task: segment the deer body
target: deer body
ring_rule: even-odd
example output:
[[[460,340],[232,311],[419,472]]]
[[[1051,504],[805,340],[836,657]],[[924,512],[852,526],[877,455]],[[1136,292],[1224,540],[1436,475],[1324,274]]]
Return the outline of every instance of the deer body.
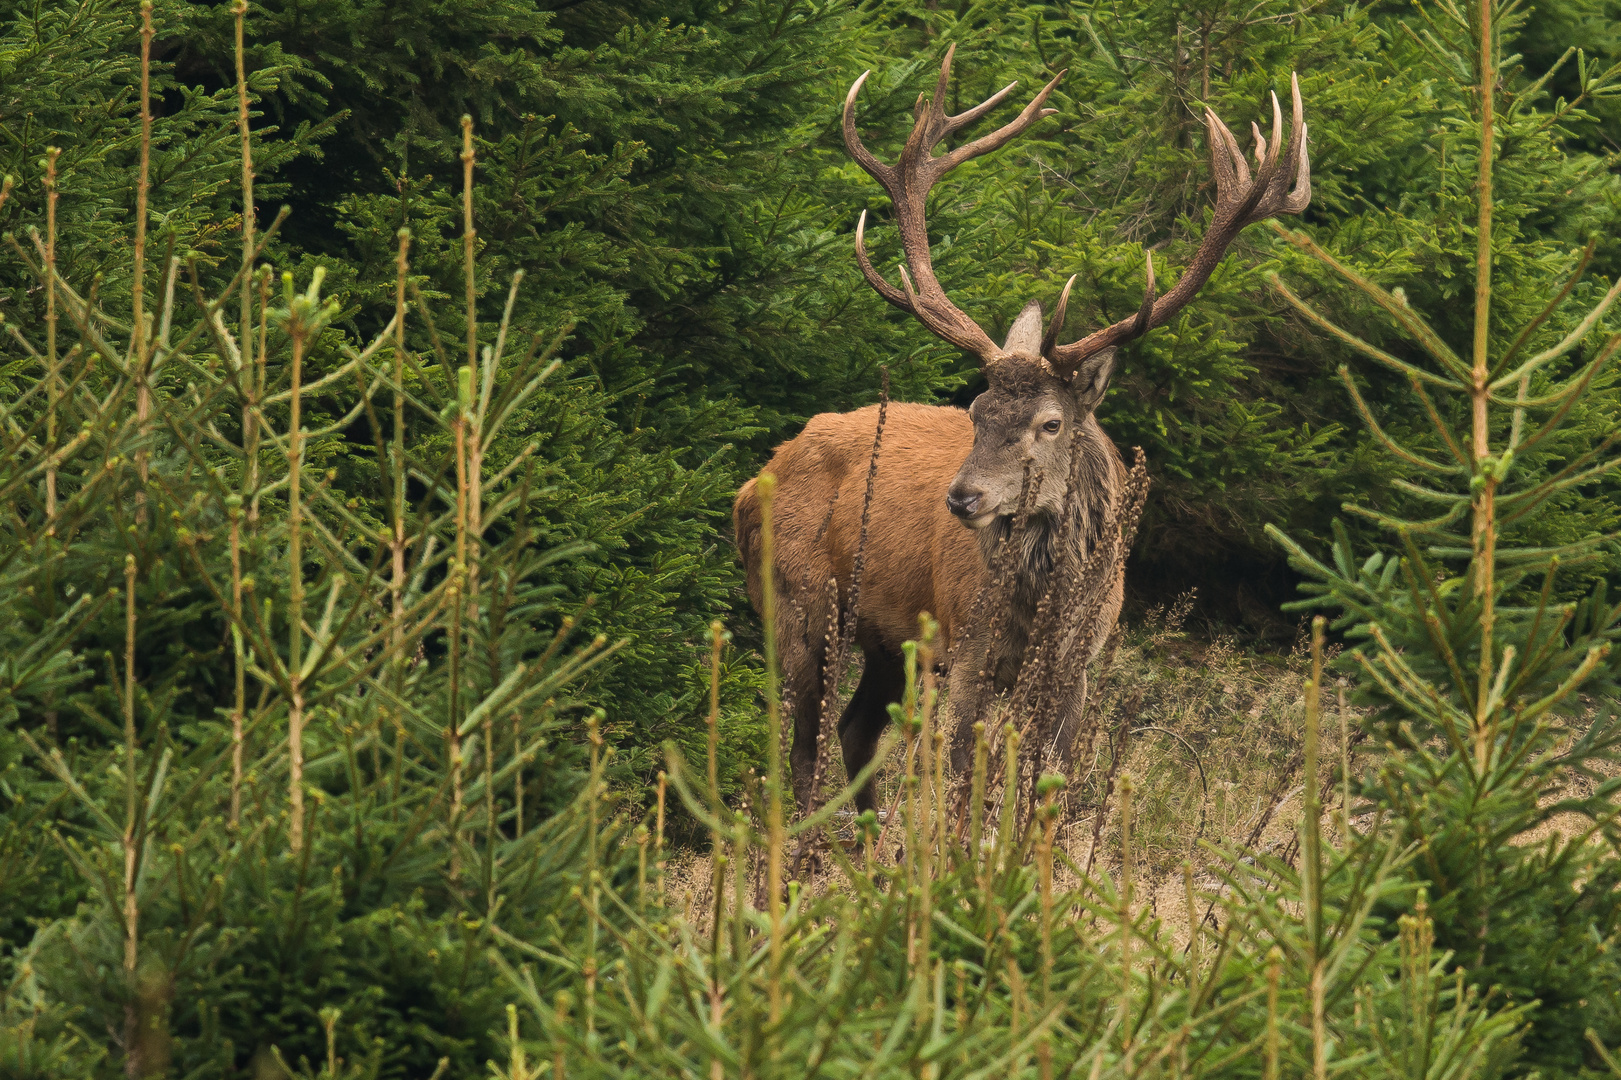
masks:
[[[1215,197],[1213,217],[1190,264],[1170,292],[1158,295],[1151,256],[1146,260],[1146,294],[1138,312],[1067,345],[1058,342],[1074,277],[1064,287],[1045,333],[1040,303],[1027,303],[1001,347],[947,296],[932,270],[924,210],[929,187],[960,162],[996,150],[1053,110],[1042,107],[1064,72],[1047,84],[1011,123],[935,157],[933,148],[994,109],[1016,85],[953,117],[943,113],[954,47],[947,50],[932,98],[919,97],[915,126],[896,164],[882,164],[861,144],[853,109],[866,74],[852,86],[844,106],[843,137],[853,158],[882,185],[891,201],[904,255],[899,289],[875,270],[864,248],[865,211],[854,234],[858,267],[879,296],[980,361],[989,385],[969,410],[902,404],[889,406],[869,504],[865,498],[878,418],[877,408],[817,416],[766,465],[777,481],[773,514],[777,624],[784,694],[795,723],[791,758],[796,796],[802,811],[814,804],[822,702],[842,672],[831,670],[830,641],[849,634],[865,655],[864,673],[837,727],[847,773],[852,778],[870,761],[892,704],[905,689],[901,644],[917,636],[919,614],[929,612],[941,625],[936,654],[948,663],[953,765],[960,771],[968,764],[972,724],[990,696],[1013,687],[1030,655],[1041,664],[1091,659],[1118,615],[1124,591],[1120,563],[1099,575],[1081,571],[1094,551],[1124,554],[1116,514],[1127,477],[1118,455],[1092,415],[1107,389],[1117,346],[1171,320],[1208,280],[1228,246],[1247,225],[1279,213],[1299,213],[1310,201],[1310,174],[1299,82],[1293,85],[1293,125],[1286,145],[1276,96],[1270,141],[1257,128],[1254,175],[1227,126],[1206,109]],[[1030,681],[1047,712],[1041,755],[1062,765],[1087,696],[1083,669],[1076,682]],[[763,611],[762,516],[756,481],[747,483],[735,501],[734,522],[753,603]],[[1011,573],[997,611],[977,611],[993,570]],[[871,785],[856,795],[862,808],[873,807]]]
[[[986,588],[990,563],[1011,519],[998,515],[990,526],[971,531],[948,507],[944,494],[958,480],[974,450],[976,428],[967,410],[894,402],[888,408],[863,545],[861,532],[871,451],[879,407],[813,417],[801,434],[779,447],[764,470],[777,478],[773,517],[777,602],[776,636],[781,659],[784,699],[794,726],[791,763],[799,803],[807,805],[829,655],[828,620],[849,611],[857,553],[864,559],[858,617],[848,629],[864,656],[863,676],[837,728],[847,774],[853,777],[869,762],[888,719],[887,707],[904,688],[902,644],[919,636],[919,617],[926,612],[938,621],[937,654],[950,677],[948,699],[956,715],[973,715],[982,694],[1006,691],[1019,675],[1038,604],[1060,559],[1052,546],[1066,536],[1093,539],[1125,477],[1116,449],[1089,414],[1081,432],[1085,496],[1070,508],[1081,517],[1066,531],[1034,511],[1026,542],[1013,552],[1014,598],[994,637],[973,634],[976,602]],[[763,610],[760,551],[761,515],[755,480],[741,489],[734,506],[734,529],[748,572],[748,589],[755,608]],[[1098,605],[1111,625],[1123,601],[1123,580],[1116,577]],[[961,769],[965,744],[959,736],[952,748],[954,763]],[[871,790],[857,794],[858,806],[872,808]]]
[[[966,410],[894,402],[888,409],[868,524],[861,607],[870,614],[854,628],[858,646],[899,656],[901,643],[918,637],[918,614],[926,610],[938,620],[943,651],[968,619],[975,594],[952,589],[952,584],[981,578],[981,558],[976,540],[947,510],[942,496],[972,447],[973,429]],[[766,468],[778,481],[773,519],[783,619],[814,621],[788,635],[779,625],[779,648],[788,649],[788,638],[824,637],[828,580],[837,579],[841,609],[848,603],[855,560],[861,545],[861,521],[878,406],[843,414],[821,414],[811,419],[801,434],[779,447]],[[759,508],[752,479],[740,492],[734,507],[734,524],[749,572],[750,595],[759,607],[758,552]]]

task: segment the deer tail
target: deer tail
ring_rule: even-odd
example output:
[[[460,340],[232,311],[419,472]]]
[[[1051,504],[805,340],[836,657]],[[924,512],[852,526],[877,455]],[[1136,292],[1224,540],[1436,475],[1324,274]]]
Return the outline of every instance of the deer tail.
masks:
[[[758,610],[762,602],[760,569],[763,519],[756,489],[756,481],[752,479],[740,488],[733,507],[734,539],[745,568],[748,594]]]

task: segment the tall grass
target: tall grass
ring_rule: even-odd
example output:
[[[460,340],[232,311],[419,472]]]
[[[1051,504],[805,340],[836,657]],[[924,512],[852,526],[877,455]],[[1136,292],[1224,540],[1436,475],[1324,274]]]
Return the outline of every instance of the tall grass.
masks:
[[[1290,695],[1264,707],[1300,726],[1241,829],[1229,807],[1199,841],[1200,875],[1166,850],[1163,778],[1133,757],[1127,739],[1176,736],[1135,674],[1153,638],[1110,649],[1113,681],[1098,689],[1086,750],[1066,777],[1039,755],[1046,704],[1076,684],[1055,660],[975,723],[971,773],[948,776],[930,625],[919,626],[892,737],[870,769],[893,771],[898,813],[841,815],[863,775],[791,817],[768,632],[766,771],[730,801],[721,793],[718,691],[725,634],[713,627],[710,735],[702,764],[669,752],[668,788],[708,838],[704,896],[686,902],[666,851],[663,779],[650,816],[617,791],[603,716],[569,697],[569,685],[613,650],[607,641],[573,641],[574,614],[553,609],[549,569],[570,552],[532,546],[547,497],[526,427],[553,371],[560,327],[525,333],[504,318],[479,321],[472,197],[464,203],[466,357],[441,336],[399,236],[394,319],[365,342],[341,332],[318,269],[302,284],[262,259],[284,216],[256,229],[240,4],[236,6],[244,206],[241,260],[223,284],[138,217],[134,305],[126,319],[56,272],[54,231],[9,243],[48,294],[46,325],[8,327],[38,380],[3,404],[4,590],[29,599],[0,666],[0,718],[26,756],[0,773],[16,806],[0,839],[0,900],[53,888],[76,900],[11,956],[0,1004],[0,1069],[17,1076],[426,1076],[967,1077],[1322,1076],[1483,1078],[1512,1074],[1558,1012],[1482,978],[1527,948],[1499,930],[1513,898],[1469,870],[1469,860],[1542,882],[1544,901],[1570,902],[1605,946],[1621,924],[1596,896],[1616,875],[1609,782],[1554,807],[1544,797],[1607,753],[1606,727],[1570,725],[1585,692],[1612,694],[1610,648],[1621,606],[1518,601],[1531,566],[1549,582],[1569,553],[1516,553],[1497,543],[1504,522],[1577,472],[1514,488],[1510,451],[1525,457],[1621,342],[1548,391],[1536,379],[1590,329],[1512,369],[1518,343],[1493,362],[1485,313],[1466,364],[1394,300],[1346,270],[1430,351],[1434,372],[1365,345],[1374,358],[1470,402],[1468,439],[1438,429],[1455,463],[1398,448],[1454,487],[1441,524],[1393,521],[1404,555],[1354,564],[1343,542],[1331,567],[1291,544],[1353,636],[1358,705],[1392,744],[1353,788],[1347,705],[1328,710],[1326,620],[1316,619]],[[217,665],[230,705],[205,721],[169,724],[182,683],[157,661],[163,642],[195,639]],[[1474,41],[1485,146],[1493,129],[1495,7],[1439,11],[1453,37]],[[1517,842],[1547,809],[1590,816],[1591,832],[1533,855]],[[357,478],[325,466],[336,439],[370,441],[373,472]],[[1481,154],[1481,308],[1490,303],[1490,151]],[[1419,550],[1454,522],[1468,522],[1468,546]],[[462,163],[468,192],[478,177],[472,121],[464,123]],[[1166,870],[1183,869],[1178,900],[1156,911]],[[1264,849],[1257,842],[1274,821],[1293,839]]]

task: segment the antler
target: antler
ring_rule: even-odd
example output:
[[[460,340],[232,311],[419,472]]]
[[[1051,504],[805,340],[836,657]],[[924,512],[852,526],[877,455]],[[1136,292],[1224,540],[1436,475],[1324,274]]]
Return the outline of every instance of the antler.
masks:
[[[1058,110],[1041,108],[1064,71],[1047,84],[1014,120],[997,130],[935,158],[931,150],[944,139],[987,114],[1009,95],[1018,82],[1011,83],[982,103],[958,115],[946,117],[943,108],[955,46],[947,49],[932,100],[920,96],[913,112],[917,120],[895,167],[883,165],[864,147],[855,129],[854,102],[869,72],[863,73],[849,89],[843,112],[843,138],[852,157],[883,186],[892,201],[906,259],[900,273],[905,290],[894,287],[875,270],[864,248],[865,210],[856,231],[856,256],[864,277],[886,301],[918,318],[929,330],[944,339],[979,356],[983,364],[1003,355],[984,330],[948,299],[933,272],[925,221],[925,202],[928,191],[939,178],[964,161],[998,149],[1040,119]]]
[[[1246,226],[1278,214],[1298,214],[1308,206],[1311,195],[1310,172],[1302,101],[1297,77],[1292,76],[1292,120],[1290,137],[1282,168],[1278,163],[1283,148],[1281,111],[1276,94],[1272,94],[1273,122],[1270,144],[1252,122],[1258,171],[1253,177],[1233,134],[1211,110],[1206,110],[1213,172],[1217,188],[1216,205],[1212,223],[1186,272],[1171,291],[1157,300],[1151,254],[1148,258],[1145,302],[1136,314],[1068,345],[1055,345],[1070,286],[1066,285],[1044,343],[1043,356],[1056,373],[1071,375],[1085,359],[1113,346],[1117,346],[1169,321],[1206,283],[1233,240]]]

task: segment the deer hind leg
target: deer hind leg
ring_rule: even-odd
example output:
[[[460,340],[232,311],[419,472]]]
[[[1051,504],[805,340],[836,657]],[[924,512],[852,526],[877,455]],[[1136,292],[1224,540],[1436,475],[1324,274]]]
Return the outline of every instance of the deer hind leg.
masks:
[[[905,670],[902,658],[877,649],[865,650],[865,666],[857,687],[839,722],[839,734],[847,777],[853,780],[873,758],[880,737],[889,720],[888,705],[902,699],[905,686]],[[855,805],[860,810],[876,809],[875,784],[870,780],[855,796]]]
[[[826,610],[808,590],[798,590],[799,594],[780,610],[778,618],[784,712],[792,727],[789,761],[797,810],[803,814],[810,809],[811,791],[818,753],[818,735],[821,723],[820,711],[827,647],[825,635]],[[808,605],[799,604],[800,598],[809,601]]]

